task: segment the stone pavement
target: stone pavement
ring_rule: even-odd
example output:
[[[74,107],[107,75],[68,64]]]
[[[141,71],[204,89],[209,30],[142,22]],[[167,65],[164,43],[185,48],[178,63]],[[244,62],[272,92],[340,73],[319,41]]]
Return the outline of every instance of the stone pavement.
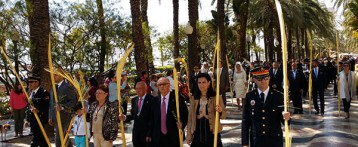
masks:
[[[351,113],[351,119],[344,119],[343,105],[341,108],[341,114],[339,117],[338,112],[337,97],[333,96],[332,87],[331,85],[325,92],[325,116],[314,115],[313,104],[311,114],[309,114],[308,100],[305,100],[304,109],[304,114],[298,115],[297,114],[293,115],[290,127],[290,134],[292,138],[292,146],[295,147],[358,147],[358,103],[357,99],[352,100]],[[222,140],[225,147],[241,147],[241,126],[242,112],[237,110],[236,99],[232,103],[232,99],[228,98],[227,111],[228,113],[227,118],[221,121],[223,125]],[[14,139],[13,125],[8,135],[9,142],[1,142],[0,147],[22,147],[29,146],[31,140],[31,136],[26,136],[20,139]],[[128,147],[132,147],[131,136],[132,124],[125,124],[125,130],[126,142]],[[114,146],[122,146],[122,141],[120,136],[114,143]],[[26,127],[24,135],[29,134],[29,128]],[[8,121],[6,120],[0,122],[0,124]],[[12,119],[9,124],[13,124]],[[185,143],[184,146],[189,147]]]

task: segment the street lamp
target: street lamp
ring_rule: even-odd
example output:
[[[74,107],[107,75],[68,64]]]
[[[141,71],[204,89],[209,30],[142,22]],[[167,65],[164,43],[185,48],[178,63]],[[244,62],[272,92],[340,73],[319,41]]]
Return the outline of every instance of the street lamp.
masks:
[[[248,47],[248,61],[250,61],[250,42],[252,41],[252,37],[248,34],[246,36],[246,40]]]
[[[20,39],[20,35],[18,31],[16,29],[12,32],[11,39],[13,41],[14,47],[14,55],[15,69],[18,74],[19,72],[18,53],[17,44]]]
[[[293,43],[292,46],[291,54],[292,52],[292,58],[295,58],[294,52],[296,45],[296,43]]]
[[[193,28],[190,24],[190,22],[188,22],[184,30],[187,35],[189,35],[193,33]]]
[[[276,39],[274,39],[274,46],[277,47],[278,47],[279,43],[280,44],[278,40]],[[277,62],[277,51],[275,51],[275,59]],[[278,49],[277,48],[277,50],[278,50]]]
[[[280,44],[278,40],[276,38],[274,41],[274,46],[276,47]]]

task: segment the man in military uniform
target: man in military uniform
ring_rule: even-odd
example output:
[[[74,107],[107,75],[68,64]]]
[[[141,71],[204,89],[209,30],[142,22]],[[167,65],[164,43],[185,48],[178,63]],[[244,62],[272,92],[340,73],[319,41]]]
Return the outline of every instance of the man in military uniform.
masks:
[[[290,120],[290,112],[284,112],[283,104],[284,106],[284,100],[283,95],[279,92],[270,88],[269,85],[270,78],[268,70],[261,67],[257,67],[252,70],[253,79],[257,86],[257,89],[247,93],[245,100],[246,100],[243,113],[242,126],[242,145],[245,147],[251,146],[252,147],[264,147],[268,146],[277,147],[283,147],[283,134],[281,128],[281,123],[284,123],[284,120]]]
[[[32,75],[28,77],[29,91],[29,96],[33,105],[33,107],[29,106],[29,109],[27,115],[27,120],[26,124],[30,123],[31,131],[33,134],[32,142],[31,143],[31,147],[46,147],[48,146],[44,137],[41,131],[38,123],[34,115],[36,112],[43,126],[45,126],[46,123],[47,125],[48,115],[49,97],[49,93],[39,85],[41,81],[39,76]]]

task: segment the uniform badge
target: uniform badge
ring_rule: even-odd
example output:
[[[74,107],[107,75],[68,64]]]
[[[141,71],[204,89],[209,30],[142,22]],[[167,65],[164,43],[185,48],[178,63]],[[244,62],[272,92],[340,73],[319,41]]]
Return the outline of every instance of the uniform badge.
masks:
[[[254,106],[255,104],[255,100],[251,100],[250,102],[251,106]]]

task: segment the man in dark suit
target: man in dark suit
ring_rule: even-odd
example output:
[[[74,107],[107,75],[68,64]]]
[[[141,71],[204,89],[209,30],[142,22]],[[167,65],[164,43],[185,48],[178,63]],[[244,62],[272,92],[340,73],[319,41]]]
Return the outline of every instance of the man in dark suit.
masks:
[[[43,127],[47,124],[48,116],[49,97],[49,93],[39,85],[41,81],[39,76],[34,75],[28,76],[29,91],[29,96],[33,105],[33,107],[29,106],[29,109],[26,116],[27,120],[26,124],[27,126],[28,122],[30,123],[31,131],[33,134],[32,142],[31,143],[31,147],[47,147],[48,145],[40,129],[39,124],[36,119],[33,113],[37,113],[38,116]]]
[[[197,76],[200,72],[200,70],[198,66],[194,66],[194,71],[190,77],[189,81],[190,85],[191,89],[190,87],[191,93],[195,93],[193,92],[198,90],[198,86],[195,84],[197,80]]]
[[[50,98],[49,115],[49,119],[48,121],[50,125],[54,125],[54,126],[56,130],[55,141],[56,147],[60,147],[62,145],[61,144],[58,127],[56,114],[56,110],[60,112],[60,118],[62,126],[62,130],[64,135],[66,134],[66,131],[75,112],[74,111],[74,107],[76,106],[77,102],[77,95],[75,89],[68,83],[64,80],[64,78],[59,75],[55,74],[54,77],[56,83],[56,89],[58,101],[56,104],[55,101],[53,89],[50,94]],[[67,145],[68,147],[72,147],[72,145],[70,141],[69,140]],[[56,71],[60,72],[59,70]],[[66,142],[65,140],[64,143]]]
[[[291,71],[290,69],[288,77],[289,83],[289,92],[291,100],[293,101],[294,113],[295,114],[300,113],[298,114],[303,114],[302,103],[302,96],[305,83],[305,77],[302,71],[297,69],[299,68],[298,67],[297,63],[293,62],[291,65]]]
[[[272,68],[269,70],[270,80],[269,86],[274,89],[282,92],[283,90],[282,86],[281,85],[283,81],[283,73],[281,69],[280,70],[278,62],[273,62],[272,64]]]
[[[319,62],[316,58],[312,63],[312,92],[314,107],[316,111],[315,115],[321,113],[322,117],[324,114],[324,101],[325,103],[324,96],[324,92],[326,80],[326,70],[323,65],[319,65]],[[320,106],[321,108],[319,110],[317,99],[317,94],[319,94],[320,102]]]
[[[279,92],[269,87],[269,83],[270,79],[268,70],[261,67],[258,67],[250,71],[253,73],[253,81],[257,84],[258,88],[255,90],[248,92],[245,99],[245,104],[243,112],[242,127],[242,145],[245,147],[251,146],[252,147],[263,147],[267,146],[278,147],[283,147],[283,134],[281,128],[281,123],[284,123],[284,120],[290,120],[290,112],[284,112],[284,108],[282,107],[284,104],[284,100],[283,95]]]
[[[152,127],[151,120],[151,110],[153,98],[151,95],[146,93],[147,88],[147,84],[145,82],[141,81],[136,84],[136,85],[135,89],[138,96],[132,99],[131,106],[131,114],[134,121],[133,129],[132,134],[132,138],[133,146],[136,147],[141,147],[150,146],[151,138],[151,131]]]
[[[223,64],[220,61],[220,65],[217,66],[221,67],[220,70],[220,94],[222,97],[225,107],[226,107],[226,103],[227,101],[226,96],[226,92],[229,88],[229,75],[228,68],[220,66]],[[215,80],[216,79],[217,71],[215,71],[214,76]],[[216,88],[216,81],[214,84]],[[214,89],[216,89],[215,87]]]
[[[152,141],[152,145],[156,147],[178,147],[180,146],[178,130],[180,129],[183,131],[187,124],[188,118],[188,109],[186,105],[183,97],[179,97],[179,102],[180,119],[178,123],[177,118],[176,104],[175,95],[175,91],[170,92],[170,83],[168,79],[163,77],[157,81],[158,88],[161,94],[153,100],[152,113],[153,119],[152,121],[153,127],[151,139]],[[184,132],[183,134],[183,140],[184,138]]]

